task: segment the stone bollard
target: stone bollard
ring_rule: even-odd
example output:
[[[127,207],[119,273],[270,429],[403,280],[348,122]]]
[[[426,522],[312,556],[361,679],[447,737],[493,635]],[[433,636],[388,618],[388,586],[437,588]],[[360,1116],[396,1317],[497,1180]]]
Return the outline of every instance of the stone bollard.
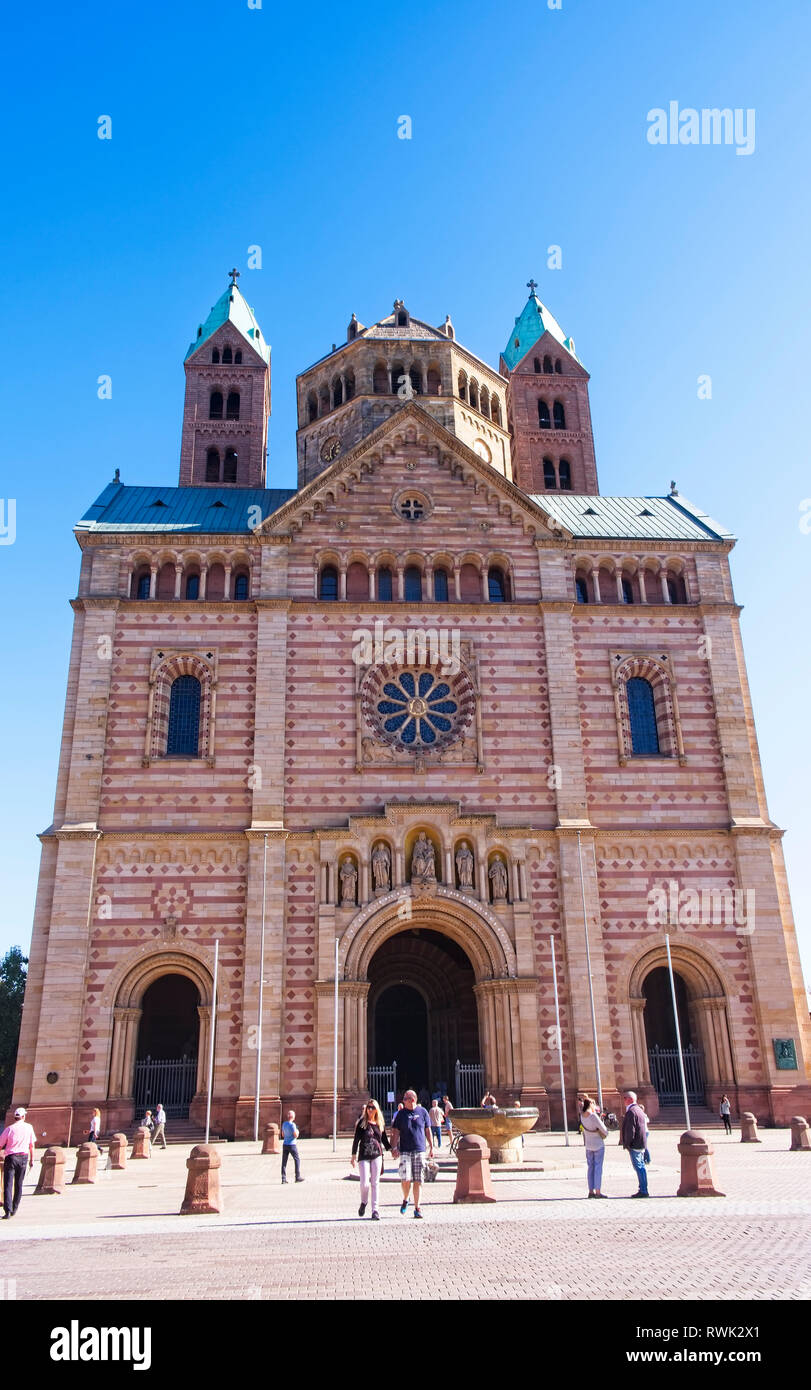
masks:
[[[149,1159],[151,1156],[151,1148],[148,1128],[142,1126],[137,1131],[133,1141],[132,1152],[130,1156],[131,1160],[140,1159]]]
[[[678,1150],[681,1155],[681,1181],[676,1196],[726,1196],[716,1188],[714,1169],[712,1160],[714,1151],[707,1140],[702,1135],[692,1131],[686,1131],[681,1135]]]
[[[741,1143],[757,1143],[762,1142],[758,1136],[757,1121],[755,1115],[750,1112],[744,1112],[741,1117]]]
[[[75,1172],[72,1180],[72,1184],[88,1184],[95,1183],[97,1178],[97,1164],[99,1151],[97,1145],[92,1142],[85,1142],[80,1145],[77,1152],[77,1159]]]
[[[477,1135],[465,1134],[459,1142],[457,1153],[458,1167],[453,1202],[488,1203],[497,1201],[493,1193],[489,1161],[490,1152],[485,1139]]]
[[[127,1158],[126,1150],[128,1141],[126,1135],[122,1133],[117,1133],[112,1136],[109,1145],[109,1166],[114,1170],[123,1170],[126,1168]]]
[[[791,1138],[790,1151],[811,1150],[811,1129],[807,1120],[801,1116],[796,1116],[791,1118]]]
[[[274,1123],[268,1123],[265,1127],[262,1151],[262,1155],[271,1154],[279,1154],[280,1152],[278,1141],[279,1137],[279,1126]]]
[[[222,1209],[222,1201],[220,1185],[220,1171],[221,1161],[219,1153],[215,1147],[207,1145],[195,1145],[186,1163],[188,1172],[185,1193],[180,1214],[219,1213]]]
[[[35,1195],[61,1195],[64,1189],[65,1179],[66,1151],[62,1148],[56,1147],[49,1147],[44,1153],[41,1160],[41,1167],[39,1177],[35,1191]]]

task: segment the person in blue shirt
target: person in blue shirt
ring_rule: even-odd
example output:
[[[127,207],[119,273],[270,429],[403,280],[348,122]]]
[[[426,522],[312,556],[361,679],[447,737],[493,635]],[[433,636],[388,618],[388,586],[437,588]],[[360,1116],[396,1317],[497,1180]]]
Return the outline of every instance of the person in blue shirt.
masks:
[[[282,1125],[282,1137],[283,1141],[281,1173],[281,1184],[287,1184],[286,1171],[288,1158],[292,1157],[294,1162],[296,1184],[303,1181],[300,1170],[300,1158],[297,1146],[297,1140],[299,1136],[299,1130],[295,1123],[295,1114],[294,1110],[289,1110]]]
[[[397,1112],[392,1122],[392,1138],[399,1151],[399,1174],[401,1181],[403,1199],[400,1209],[402,1215],[407,1211],[410,1191],[413,1183],[414,1207],[414,1217],[421,1220],[420,1197],[427,1150],[429,1160],[433,1155],[433,1147],[430,1117],[424,1107],[418,1104],[416,1092],[409,1090],[403,1094],[403,1108]]]

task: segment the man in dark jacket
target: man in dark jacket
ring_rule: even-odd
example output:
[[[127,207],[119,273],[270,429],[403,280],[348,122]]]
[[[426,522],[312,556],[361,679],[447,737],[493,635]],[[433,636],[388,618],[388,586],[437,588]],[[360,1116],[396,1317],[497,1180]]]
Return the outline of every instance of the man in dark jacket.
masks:
[[[637,1103],[637,1095],[632,1091],[623,1092],[626,1107],[621,1130],[621,1144],[629,1153],[633,1167],[637,1176],[639,1186],[633,1197],[649,1197],[644,1156],[648,1138],[646,1118],[644,1111]]]

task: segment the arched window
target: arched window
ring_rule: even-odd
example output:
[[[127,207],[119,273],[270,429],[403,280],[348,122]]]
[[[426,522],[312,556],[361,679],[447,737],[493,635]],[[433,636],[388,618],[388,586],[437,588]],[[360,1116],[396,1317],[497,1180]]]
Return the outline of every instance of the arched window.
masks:
[[[206,457],[206,466],[205,479],[208,483],[220,481],[220,459],[219,450],[212,447],[207,450]]]
[[[686,585],[683,576],[670,574],[666,578],[667,589],[671,604],[682,604],[687,602]]]
[[[404,577],[405,591],[404,597],[406,602],[421,602],[422,598],[422,577],[421,572],[417,566],[410,566],[406,568]]]
[[[315,391],[310,391],[307,398],[307,419],[308,423],[314,422],[318,417],[318,400]]]
[[[409,375],[413,394],[417,395],[422,394],[422,373],[418,366],[412,365],[409,371]]]
[[[199,727],[201,694],[201,683],[195,676],[184,675],[176,678],[171,685],[168,721],[167,756],[181,756],[196,757],[198,753]]]
[[[546,355],[544,358],[543,367],[544,374],[553,374],[553,363],[550,356]]]
[[[429,366],[427,373],[427,395],[436,395],[441,394],[441,375],[439,369],[434,366]]]
[[[490,602],[505,602],[507,597],[507,586],[505,576],[503,570],[496,566],[492,566],[488,571],[488,594]]]
[[[157,575],[156,592],[156,597],[160,599],[174,599],[176,568],[174,561],[166,561],[160,568]]]
[[[333,383],[332,392],[332,403],[333,409],[338,408],[343,402],[343,387],[340,379],[337,377]]]
[[[377,573],[377,593],[378,599],[384,602],[391,602],[393,595],[393,589],[392,572],[390,568],[386,567],[381,567]]]
[[[480,410],[483,415],[489,416],[490,412],[490,398],[488,389],[486,387],[482,387],[480,398]]]
[[[223,396],[219,389],[211,392],[210,396],[209,411],[209,419],[214,420],[218,420],[222,419],[223,413]]]
[[[373,375],[373,390],[375,394],[388,394],[390,389],[389,375],[387,367],[385,363],[380,362],[375,365]]]
[[[222,354],[222,360],[223,364],[232,364],[232,348],[227,344],[223,349]]]
[[[589,602],[588,593],[588,588],[586,579],[583,575],[578,575],[575,580],[576,598],[577,602],[581,604],[586,604]]]
[[[566,426],[564,405],[559,400],[555,400],[553,407],[554,427],[558,430],[565,430]]]
[[[207,600],[223,600],[225,593],[225,571],[223,563],[215,562],[210,565],[207,572],[206,593]]]
[[[536,357],[534,360],[534,370],[535,374],[541,374],[542,368],[540,359]]]
[[[329,389],[325,384],[320,388],[319,403],[319,414],[322,416],[328,414],[330,410],[330,396]]]
[[[247,600],[249,592],[249,577],[246,571],[241,571],[236,574],[234,581],[233,597],[237,600]]]
[[[226,450],[223,465],[223,482],[235,484],[238,479],[238,455],[236,450],[230,448]]]
[[[141,600],[148,599],[150,592],[150,583],[151,577],[149,567],[141,567],[136,572],[133,577],[131,588],[131,597]]]
[[[241,349],[237,349],[234,354],[234,365],[242,365],[242,353]]]
[[[348,401],[354,397],[355,393],[355,378],[354,373],[350,371],[347,374],[345,380],[345,400]]]
[[[538,399],[538,415],[539,425],[541,429],[551,429],[551,421],[548,403],[542,399]]]
[[[562,458],[559,463],[559,485],[562,490],[571,490],[572,485],[571,480],[571,466],[568,460]]]
[[[501,423],[501,414],[500,403],[497,397],[494,395],[491,400],[491,419],[496,423],[500,425]]]
[[[391,372],[391,389],[394,394],[398,394],[405,386],[405,381],[406,375],[404,367],[401,362],[396,362],[392,365]]]
[[[467,401],[467,379],[465,374],[461,372],[458,378],[458,396],[463,401]]]
[[[240,392],[232,391],[228,393],[226,408],[226,418],[229,420],[239,420],[240,412]]]
[[[338,572],[335,566],[331,565],[327,565],[321,571],[319,587],[319,597],[323,600],[337,600],[338,596]]]
[[[478,410],[478,386],[475,381],[471,381],[469,385],[469,403],[472,408]]]
[[[557,358],[555,361],[555,372],[558,374],[562,374],[562,370],[561,359]]]
[[[434,600],[440,602],[448,602],[449,596],[448,573],[443,569],[436,569],[433,576],[434,582]]]
[[[653,687],[650,682],[640,677],[633,677],[627,681],[626,687],[631,735],[632,753],[636,755],[649,755],[660,753],[660,747],[656,719]]]
[[[214,347],[212,350],[211,360],[213,364],[219,364],[220,360],[220,353],[218,348]]]
[[[544,477],[544,485],[546,489],[555,489],[557,485],[556,471],[554,462],[551,458],[545,457],[543,461]]]
[[[346,593],[347,599],[364,600],[369,599],[369,577],[366,565],[360,561],[354,561],[348,567],[347,572]]]
[[[460,572],[460,594],[462,602],[481,602],[482,588],[480,572],[476,565],[470,561],[462,565]]]
[[[632,581],[628,577],[623,575],[621,581],[622,602],[626,604],[633,604],[634,600]]]
[[[191,573],[186,576],[185,591],[185,598],[188,600],[197,600],[199,596],[200,575],[196,573]]]

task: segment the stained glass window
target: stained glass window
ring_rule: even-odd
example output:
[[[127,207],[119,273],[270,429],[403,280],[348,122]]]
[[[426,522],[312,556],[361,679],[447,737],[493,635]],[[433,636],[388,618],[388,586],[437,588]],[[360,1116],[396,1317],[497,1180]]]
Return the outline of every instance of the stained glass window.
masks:
[[[396,735],[405,746],[430,746],[436,743],[438,737],[449,734],[453,727],[453,716],[458,713],[458,701],[453,698],[450,685],[432,671],[425,670],[420,672],[404,671],[385,683],[381,697],[376,704],[384,732]]]
[[[658,754],[660,750],[655,711],[654,694],[651,683],[640,677],[632,677],[626,684],[631,733],[632,752],[636,755]]]
[[[180,676],[175,679],[171,686],[168,725],[167,756],[197,756],[198,750],[200,705],[201,701],[201,685],[199,680],[192,676]]]

